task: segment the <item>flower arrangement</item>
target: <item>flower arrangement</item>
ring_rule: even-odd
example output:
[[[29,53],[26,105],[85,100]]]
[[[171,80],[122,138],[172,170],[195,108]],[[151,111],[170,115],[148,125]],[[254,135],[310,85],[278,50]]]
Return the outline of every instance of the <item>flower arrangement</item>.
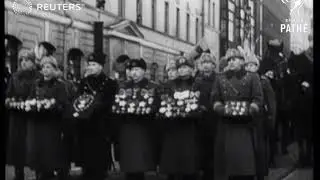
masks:
[[[163,94],[161,97],[161,102],[158,114],[159,116],[167,118],[183,117],[187,117],[191,115],[191,114],[198,113],[201,111],[198,104],[200,95],[200,91],[194,91],[186,90],[184,91],[176,91],[173,93],[173,97],[168,94]]]
[[[225,102],[225,115],[228,116],[245,116],[249,115],[248,106],[249,108],[249,103],[245,101],[229,101]]]
[[[48,99],[47,98],[41,99],[36,99],[36,98],[24,100],[14,98],[14,97],[10,98],[6,98],[5,103],[6,107],[9,109],[22,111],[26,112],[35,111],[44,111],[51,110],[55,107],[56,103],[56,101],[54,98]]]
[[[74,101],[73,106],[73,108],[75,112],[73,113],[73,117],[79,117],[80,114],[79,113],[84,111],[90,107],[93,103],[94,99],[94,96],[89,94],[84,94],[80,96]]]
[[[118,94],[115,95],[115,101],[112,107],[112,112],[118,114],[129,114],[142,115],[146,115],[154,113],[154,98],[155,94],[154,89],[144,89],[136,88],[134,89],[120,89],[118,93]]]

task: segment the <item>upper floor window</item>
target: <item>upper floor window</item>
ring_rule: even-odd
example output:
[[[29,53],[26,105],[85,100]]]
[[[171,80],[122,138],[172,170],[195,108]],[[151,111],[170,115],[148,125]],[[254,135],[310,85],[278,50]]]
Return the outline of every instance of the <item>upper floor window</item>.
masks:
[[[212,6],[212,26],[215,27],[215,3],[213,3]]]
[[[176,10],[176,37],[178,37],[179,39],[180,33],[180,10],[178,7]]]
[[[169,3],[167,2],[165,2],[165,33],[168,33],[169,31]]]
[[[152,15],[152,28],[155,29],[156,29],[156,20],[157,8],[156,3],[157,5],[157,0],[152,0],[152,13],[151,11]]]
[[[190,39],[189,40],[190,36],[190,16],[188,12],[187,14],[187,16],[186,29],[187,27],[186,32],[186,37],[187,35],[186,39],[188,42]]]
[[[136,4],[137,11],[136,9],[137,15],[137,24],[142,24],[142,0],[137,0],[137,6]]]

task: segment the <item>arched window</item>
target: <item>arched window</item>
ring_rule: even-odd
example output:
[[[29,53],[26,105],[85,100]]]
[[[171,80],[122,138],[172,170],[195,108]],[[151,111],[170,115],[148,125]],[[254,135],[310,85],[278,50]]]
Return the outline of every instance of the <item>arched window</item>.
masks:
[[[79,82],[81,78],[81,60],[84,55],[82,51],[80,49],[76,48],[73,48],[69,50],[67,58],[67,79],[72,81],[75,83],[79,83]]]
[[[22,42],[16,37],[8,34],[6,35],[5,36],[5,67],[6,67],[8,72],[11,73],[16,72],[18,67],[18,52],[22,45]]]

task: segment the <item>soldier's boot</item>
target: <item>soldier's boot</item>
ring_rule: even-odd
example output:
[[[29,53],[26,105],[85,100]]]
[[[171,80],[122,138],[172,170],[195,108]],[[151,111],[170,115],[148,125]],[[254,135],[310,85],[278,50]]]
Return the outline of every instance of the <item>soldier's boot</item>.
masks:
[[[15,167],[15,175],[14,180],[24,180],[24,168],[19,167]]]

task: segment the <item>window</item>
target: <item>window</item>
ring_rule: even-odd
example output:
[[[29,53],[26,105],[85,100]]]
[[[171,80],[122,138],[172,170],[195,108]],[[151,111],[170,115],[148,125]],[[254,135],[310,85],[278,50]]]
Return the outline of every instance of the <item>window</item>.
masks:
[[[199,18],[196,18],[196,25],[195,23],[196,31],[196,36],[195,34],[196,40],[196,44],[198,42],[199,38]]]
[[[137,0],[136,9],[137,7],[136,13],[137,11],[137,24],[142,24],[142,0]]]
[[[215,27],[215,3],[213,3],[212,10],[212,26]]]
[[[118,0],[119,4],[119,16],[124,17],[125,15],[125,0]]]
[[[190,16],[187,12],[187,16],[186,29],[187,27],[186,32],[186,37],[187,35],[186,40],[189,41],[190,31]]]
[[[211,13],[210,8],[211,4],[211,0],[208,0],[208,7],[207,5],[208,9],[208,24],[209,26],[211,22],[210,21]]]
[[[168,33],[169,31],[169,3],[167,2],[165,2],[165,33]]]
[[[152,28],[155,29],[156,29],[156,11],[157,13],[156,2],[158,0],[152,0]]]
[[[178,7],[176,10],[176,37],[178,37],[179,39],[180,33],[180,10]]]

